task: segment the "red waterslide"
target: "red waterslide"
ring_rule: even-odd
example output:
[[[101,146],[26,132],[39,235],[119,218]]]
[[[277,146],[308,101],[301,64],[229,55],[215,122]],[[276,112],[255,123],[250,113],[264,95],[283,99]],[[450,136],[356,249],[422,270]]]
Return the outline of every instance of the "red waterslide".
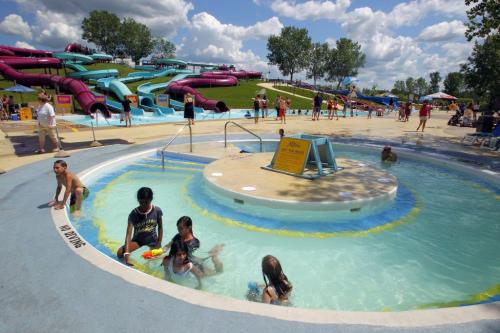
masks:
[[[52,57],[52,52],[48,51],[30,49],[26,48],[21,48],[8,46],[0,45],[0,49],[7,50],[13,53],[12,55],[24,57]]]
[[[201,73],[203,74],[207,74],[216,75],[221,76],[219,75],[228,76],[233,76],[239,79],[240,79],[261,78],[262,74],[261,72],[253,71],[249,71],[241,70],[237,71],[229,70],[220,70],[216,71],[209,71]]]
[[[9,80],[13,80],[21,84],[29,86],[44,86],[59,87],[60,90],[73,94],[84,111],[91,115],[99,109],[107,118],[111,115],[109,111],[103,103],[97,102],[94,95],[82,81],[70,78],[67,78],[56,75],[46,74],[29,74],[16,71],[15,68],[19,69],[24,68],[62,68],[61,60],[54,58],[34,58],[12,57],[0,57],[0,74]]]
[[[237,85],[238,81],[236,77],[232,76],[227,76],[215,75],[208,73],[202,73],[200,77],[190,78],[190,77],[176,81],[170,84],[167,89],[170,94],[177,95],[183,95],[189,92],[190,93],[195,96],[195,102],[196,106],[215,111],[216,112],[225,112],[230,110],[223,101],[211,100],[206,98],[192,87],[211,87],[232,86]]]
[[[82,44],[74,43],[70,43],[65,47],[64,52],[74,53],[87,54],[89,53],[89,49],[88,48],[81,45]]]

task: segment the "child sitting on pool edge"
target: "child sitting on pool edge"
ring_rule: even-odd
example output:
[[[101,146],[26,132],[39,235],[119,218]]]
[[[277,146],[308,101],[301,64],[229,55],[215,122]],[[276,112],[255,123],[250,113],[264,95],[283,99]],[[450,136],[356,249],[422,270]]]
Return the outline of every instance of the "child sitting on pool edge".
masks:
[[[53,169],[56,175],[57,185],[56,192],[53,200],[48,203],[49,208],[53,206],[56,210],[64,208],[68,199],[70,200],[70,211],[73,211],[75,217],[80,216],[81,205],[83,200],[89,195],[89,191],[76,175],[71,172],[67,169],[67,163],[63,160],[58,160],[54,162]],[[59,195],[64,184],[65,190],[63,200],[59,202]]]

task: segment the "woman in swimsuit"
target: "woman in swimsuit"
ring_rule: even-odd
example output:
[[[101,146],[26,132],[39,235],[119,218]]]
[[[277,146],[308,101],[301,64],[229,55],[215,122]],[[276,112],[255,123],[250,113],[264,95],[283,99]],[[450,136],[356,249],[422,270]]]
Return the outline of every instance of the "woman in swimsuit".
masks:
[[[288,300],[293,287],[284,273],[278,260],[278,259],[271,255],[267,255],[262,260],[262,269],[265,285],[262,296],[262,302],[269,304],[277,304],[282,305],[288,303]]]
[[[147,187],[141,187],[137,193],[137,199],[140,205],[129,214],[125,241],[125,245],[124,245],[118,249],[117,254],[118,258],[123,259],[128,266],[134,266],[129,262],[130,253],[143,246],[148,246],[151,248],[160,248],[163,236],[162,217],[163,213],[159,207],[152,205],[153,195],[153,191]]]
[[[197,289],[201,289],[202,285],[201,278],[203,277],[203,273],[190,261],[188,255],[189,251],[187,243],[179,240],[172,243],[170,250],[169,255],[163,265],[164,266],[165,276],[167,280],[178,284],[185,285],[187,284],[195,278],[197,283],[195,287]]]

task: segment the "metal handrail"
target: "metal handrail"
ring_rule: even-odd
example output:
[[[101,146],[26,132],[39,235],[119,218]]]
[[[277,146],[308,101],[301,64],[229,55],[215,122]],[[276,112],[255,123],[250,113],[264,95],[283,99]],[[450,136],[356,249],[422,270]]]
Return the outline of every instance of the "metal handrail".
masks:
[[[165,151],[169,146],[180,134],[187,126],[189,128],[190,146],[190,152],[192,152],[192,129],[190,124],[186,124],[180,129],[178,131],[172,138],[163,148],[161,151],[162,157],[162,169],[166,168],[165,167],[165,160],[164,156]]]
[[[228,121],[225,123],[224,130],[224,136],[225,148],[227,148],[227,128],[228,124],[232,123],[233,124],[252,135],[258,138],[260,142],[260,152],[264,151],[263,150],[263,147],[262,138],[253,132],[245,128],[239,124],[233,121]]]

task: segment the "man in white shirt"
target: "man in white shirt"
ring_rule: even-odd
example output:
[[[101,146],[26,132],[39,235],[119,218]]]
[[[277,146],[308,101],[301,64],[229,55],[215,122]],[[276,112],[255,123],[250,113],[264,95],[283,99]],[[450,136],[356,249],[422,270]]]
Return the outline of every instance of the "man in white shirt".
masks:
[[[55,146],[54,151],[59,151],[59,144],[57,139],[55,130],[56,126],[56,122],[55,113],[53,106],[49,102],[49,97],[43,93],[38,94],[38,99],[40,103],[40,106],[37,112],[37,117],[39,125],[38,134],[39,132],[39,149],[36,153],[45,153],[45,143],[46,135],[49,135],[49,137]]]

